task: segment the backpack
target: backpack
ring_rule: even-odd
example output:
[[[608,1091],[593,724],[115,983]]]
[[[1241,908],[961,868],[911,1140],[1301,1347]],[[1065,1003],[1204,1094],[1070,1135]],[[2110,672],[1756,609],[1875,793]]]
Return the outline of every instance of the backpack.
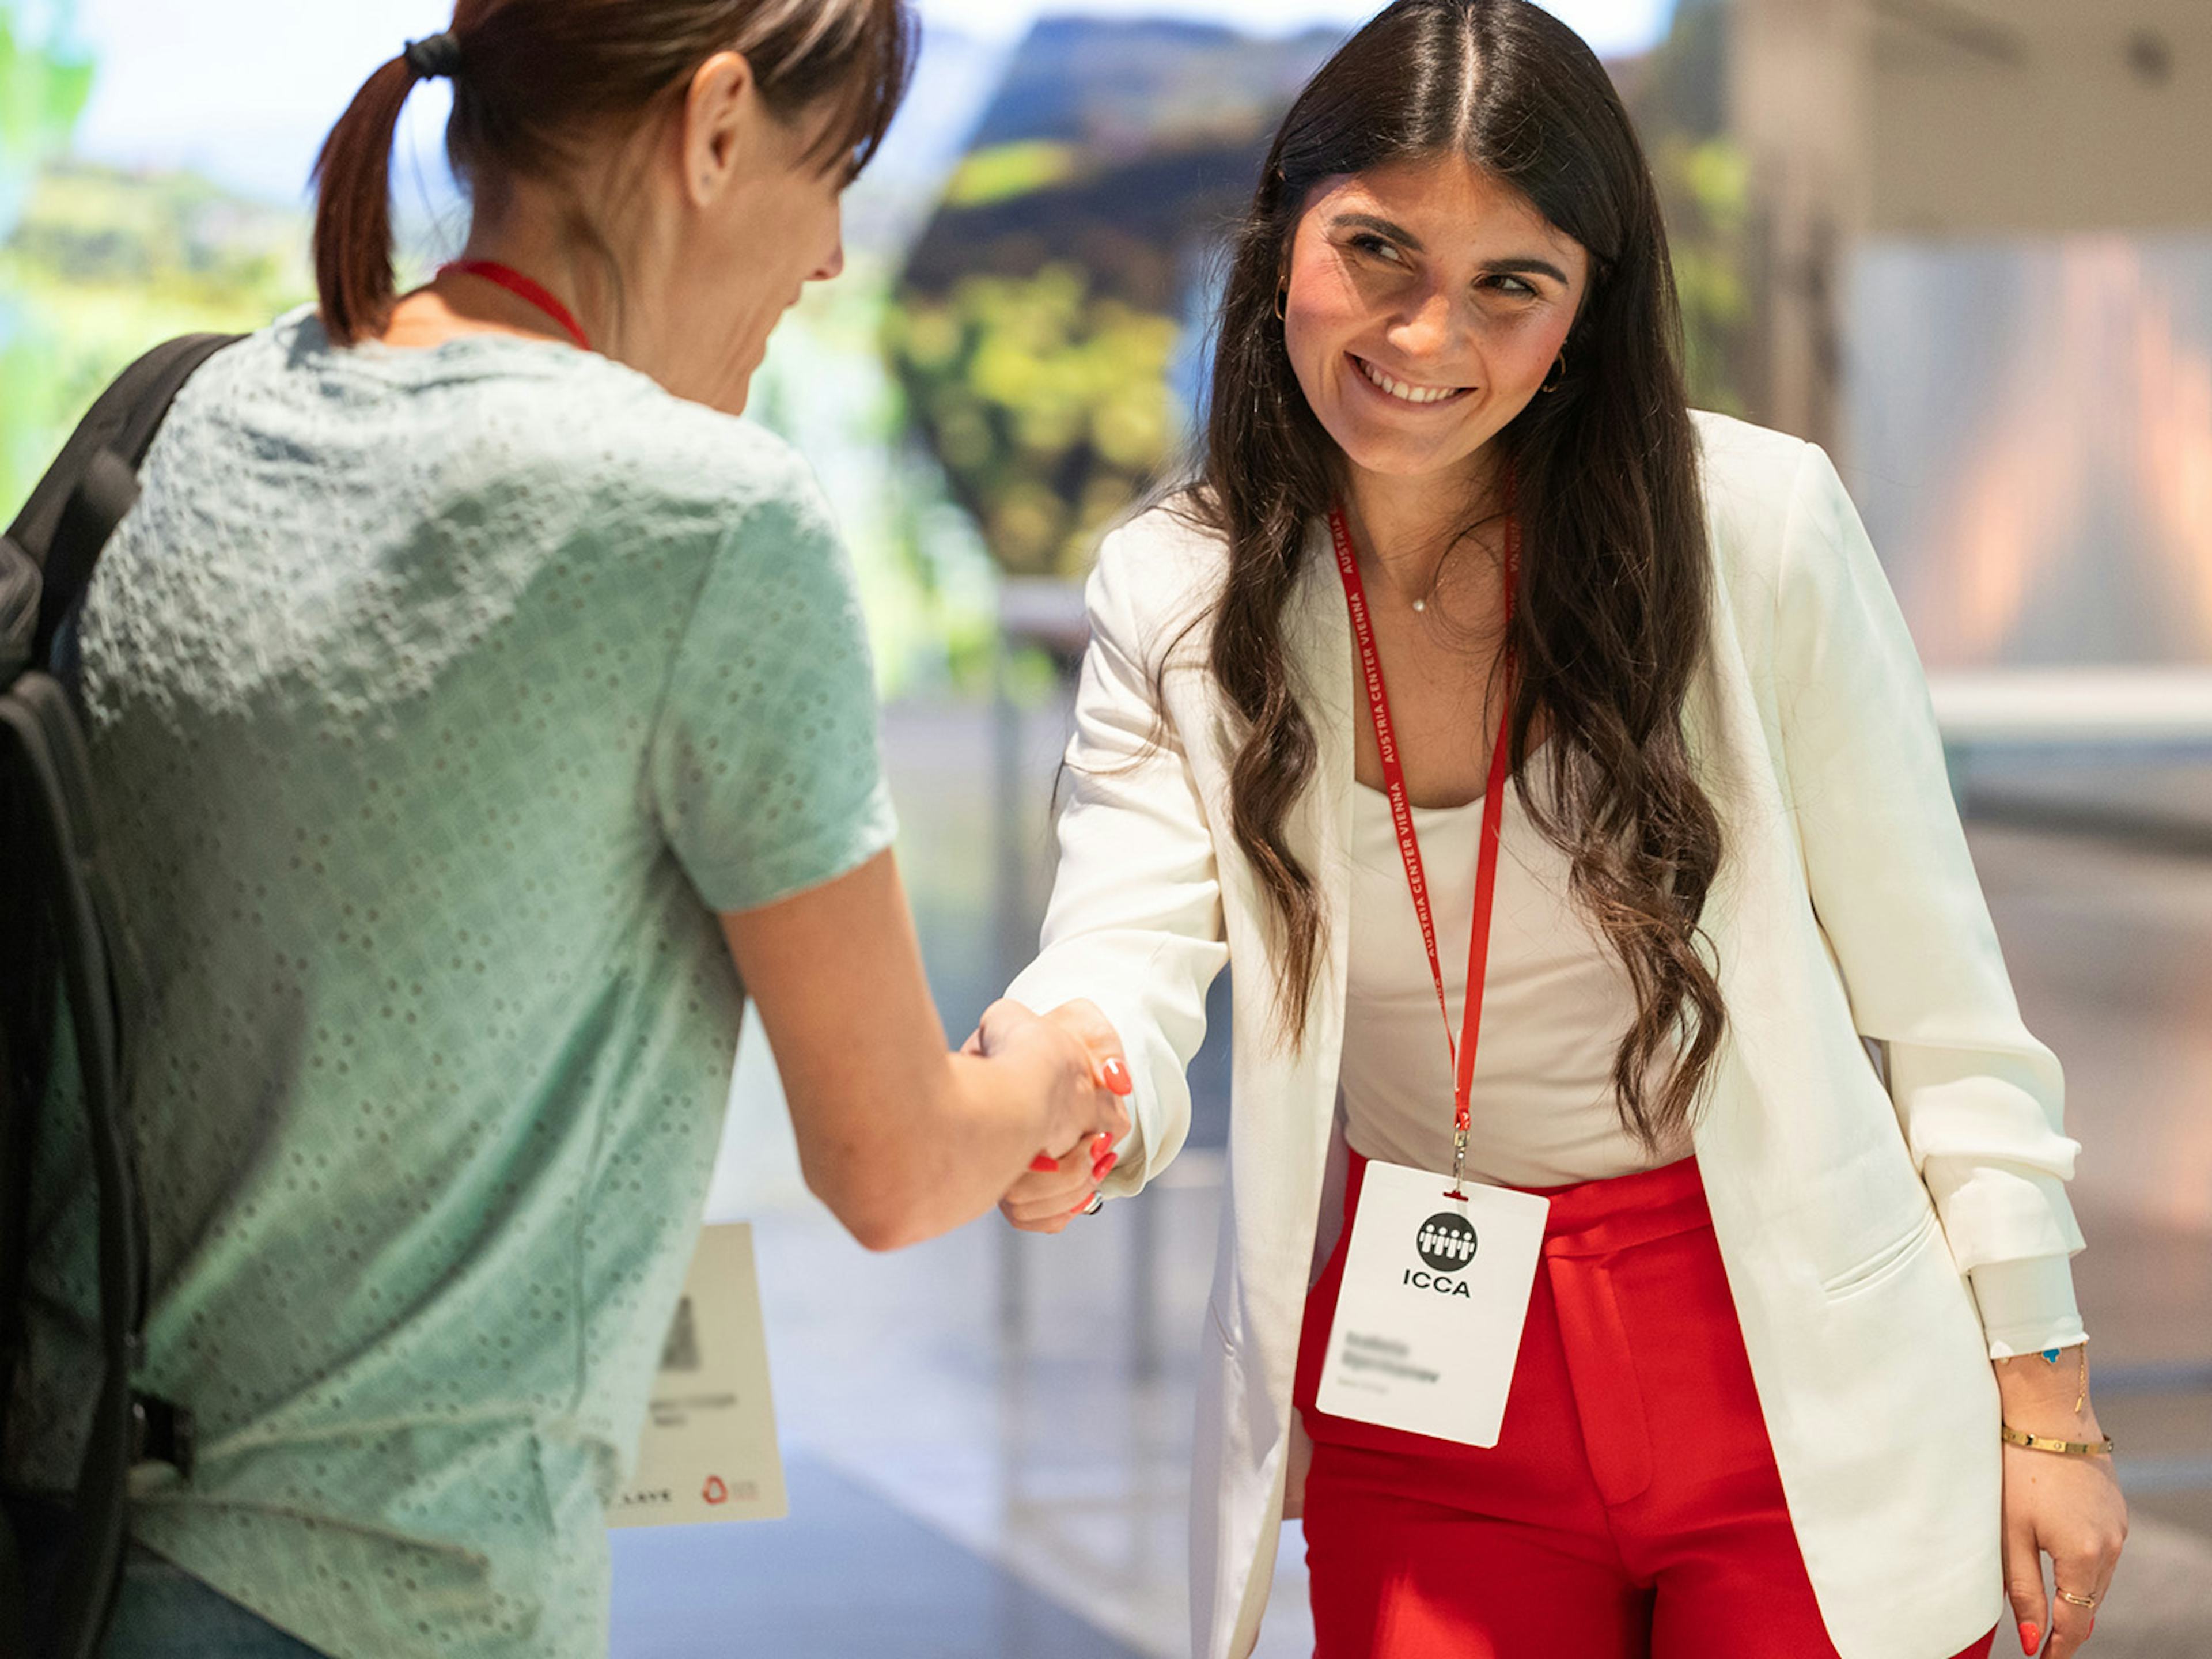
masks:
[[[4,1446],[27,1336],[23,1297],[36,1142],[63,1018],[75,1045],[98,1209],[98,1326],[101,1368],[77,1483],[72,1493],[11,1495],[0,1528],[0,1654],[92,1659],[111,1616],[125,1547],[128,1471],[143,1458],[172,1462],[188,1478],[193,1446],[189,1411],[133,1392],[149,1280],[147,1227],[137,1187],[125,1107],[126,1057],[114,908],[98,857],[86,744],[72,690],[76,618],[100,555],[137,496],[137,474],[175,397],[192,372],[239,337],[194,336],[161,346],[126,370],[92,407],[0,543],[0,1444]]]

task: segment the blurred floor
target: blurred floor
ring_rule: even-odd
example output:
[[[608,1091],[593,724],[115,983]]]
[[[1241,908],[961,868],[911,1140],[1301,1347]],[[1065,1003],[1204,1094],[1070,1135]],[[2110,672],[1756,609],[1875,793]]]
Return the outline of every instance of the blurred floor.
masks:
[[[817,1461],[798,1454],[787,1461],[792,1516],[775,1525],[702,1527],[615,1534],[617,1654],[623,1659],[834,1659],[850,1655],[900,1655],[919,1659],[967,1659],[975,1655],[1051,1655],[1056,1659],[1139,1659],[1129,1649],[876,1493]]]
[[[1218,1153],[1188,1152],[1162,1184],[1051,1241],[1013,1236],[993,1219],[894,1258],[862,1253],[803,1193],[767,1054],[754,1033],[741,1060],[732,1127],[710,1211],[755,1218],[780,1421],[793,1466],[792,1522],[625,1534],[617,1540],[617,1659],[695,1654],[1051,1656],[1187,1654],[1184,1542],[1192,1382],[1218,1219]],[[2122,842],[2022,827],[1977,827],[1974,848],[2029,1022],[2067,1061],[2073,1127],[2087,1146],[2075,1188],[2093,1247],[2078,1264],[2106,1425],[2122,1441],[2136,1530],[2090,1653],[2109,1659],[2205,1659],[2212,1650],[2212,858],[2150,836]],[[957,1039],[994,991],[987,718],[978,710],[907,710],[894,714],[890,745],[907,834],[902,853],[942,1006]],[[1297,1527],[1289,1527],[1259,1659],[1311,1652]],[[1030,720],[1024,778],[1050,777],[1061,717]],[[1042,883],[1046,836],[1041,788],[1022,831]]]

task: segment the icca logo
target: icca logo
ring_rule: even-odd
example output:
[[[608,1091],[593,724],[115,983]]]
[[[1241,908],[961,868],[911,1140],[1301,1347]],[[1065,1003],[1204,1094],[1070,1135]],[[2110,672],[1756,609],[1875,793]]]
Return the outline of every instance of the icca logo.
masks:
[[[1420,1257],[1434,1273],[1408,1268],[1401,1282],[1410,1286],[1446,1295],[1467,1297],[1470,1294],[1464,1281],[1455,1278],[1473,1259],[1478,1249],[1477,1233],[1471,1223],[1462,1214],[1448,1212],[1431,1215],[1419,1229],[1416,1243]]]

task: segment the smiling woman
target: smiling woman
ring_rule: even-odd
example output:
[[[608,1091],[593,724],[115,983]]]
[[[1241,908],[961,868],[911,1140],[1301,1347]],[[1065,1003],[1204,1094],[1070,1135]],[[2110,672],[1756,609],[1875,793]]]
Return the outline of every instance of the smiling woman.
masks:
[[[1471,478],[1468,465],[1553,375],[1565,376],[1564,346],[1580,310],[1590,270],[1587,252],[1541,216],[1521,192],[1455,159],[1439,158],[1389,165],[1327,184],[1312,201],[1293,241],[1283,294],[1286,347],[1307,401],[1362,483],[1356,492],[1369,546],[1400,549],[1408,543],[1399,525],[1372,522],[1389,514],[1389,478],[1413,481],[1414,493],[1395,492],[1418,515],[1431,516],[1426,481],[1442,473]],[[1438,419],[1409,425],[1403,405],[1434,410]]]
[[[1310,878],[1280,841],[1311,741],[1296,701],[1280,696],[1277,613],[1306,526],[1341,497],[1384,597],[1411,601],[1489,653],[1471,657],[1425,632],[1415,643],[1447,687],[1490,697],[1503,622],[1498,579],[1509,485],[1528,544],[1510,723],[1516,762],[1545,737],[1550,784],[1534,819],[1571,862],[1575,888],[1643,991],[1618,1064],[1625,1121],[1645,1136],[1679,1134],[1721,1036],[1718,989],[1694,942],[1703,898],[1721,854],[1717,819],[1687,765],[1680,716],[1705,627],[1710,580],[1698,465],[1680,368],[1680,329],[1657,198],[1627,118],[1586,46],[1530,5],[1513,4],[1479,52],[1441,21],[1454,8],[1394,5],[1308,88],[1283,127],[1236,250],[1224,317],[1206,485],[1189,505],[1233,550],[1212,649],[1223,686],[1250,720],[1237,827],[1285,926],[1277,969],[1286,1029],[1298,1025],[1320,942]],[[1490,757],[1419,743],[1430,720],[1407,708],[1415,796],[1460,802],[1480,793]],[[1434,721],[1460,718],[1447,696]]]
[[[1229,1217],[1194,1479],[1194,1650],[1212,1659],[1251,1652],[1280,1515],[1304,1515],[1319,1659],[1981,1659],[2008,1586],[2027,1651],[2078,1652],[2124,1535],[2064,1257],[2081,1243],[2062,1184],[2073,1168],[2056,1060],[2022,1026],[1960,827],[1912,643],[1835,470],[1810,446],[1687,408],[1665,227],[1639,141],[1597,58],[1528,0],[1396,0],[1322,68],[1285,118],[1232,250],[1200,477],[1101,548],[1045,948],[1010,994],[1095,998],[1138,1060],[1134,1130],[1109,1191],[1125,1195],[1159,1174],[1183,1142],[1209,981],[1237,961]],[[1024,1177],[1001,1207],[1036,1231],[1062,1226],[1043,1177]],[[1425,1255],[1443,1213],[1482,1238],[1457,1266]]]

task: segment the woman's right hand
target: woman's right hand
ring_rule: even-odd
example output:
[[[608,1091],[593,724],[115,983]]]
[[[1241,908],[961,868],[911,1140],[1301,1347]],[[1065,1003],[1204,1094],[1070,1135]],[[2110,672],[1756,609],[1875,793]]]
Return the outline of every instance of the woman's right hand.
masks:
[[[1058,1159],[1043,1157],[1001,1199],[999,1208],[1008,1222],[1018,1230],[1050,1235],[1057,1234],[1090,1207],[1100,1184],[1118,1162],[1112,1139],[1102,1133]]]
[[[996,1003],[963,1048],[968,1054],[1012,1059],[1026,1051],[1061,1050],[1060,1077],[1045,1149],[1000,1202],[1008,1221],[1025,1231],[1055,1233],[1089,1205],[1100,1183],[1119,1161],[1114,1147],[1129,1133],[1130,1121],[1124,1102],[1134,1089],[1116,1030],[1094,1004],[1078,1000],[1041,1017],[1014,1002]],[[1080,1076],[1067,1066],[1069,1043],[1080,1052]]]

